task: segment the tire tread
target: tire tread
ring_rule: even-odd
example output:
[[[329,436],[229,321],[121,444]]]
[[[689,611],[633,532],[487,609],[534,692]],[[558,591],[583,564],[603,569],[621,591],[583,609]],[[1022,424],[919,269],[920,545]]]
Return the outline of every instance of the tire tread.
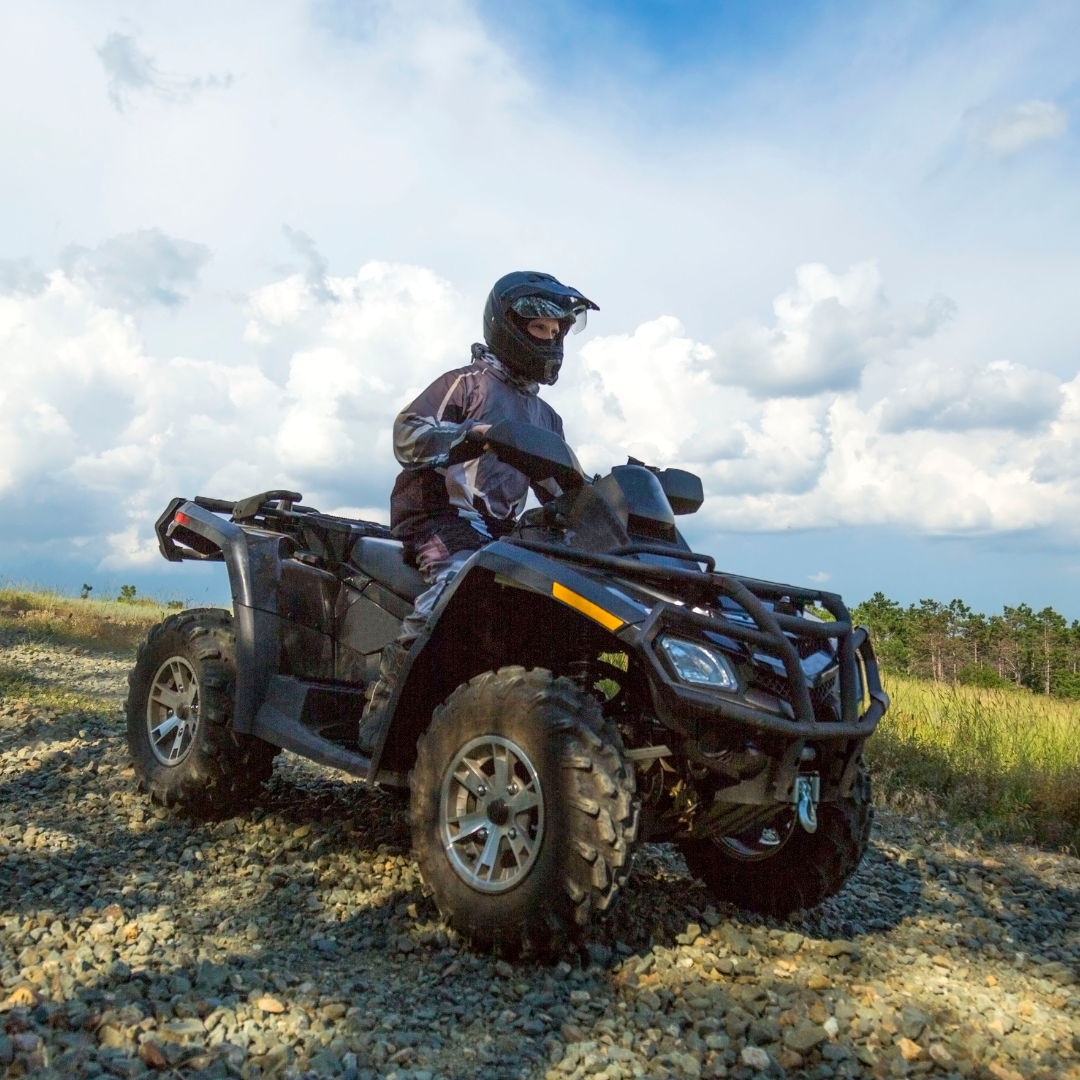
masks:
[[[631,872],[638,815],[634,767],[624,759],[622,740],[615,725],[604,720],[598,703],[570,680],[545,670],[513,666],[483,673],[462,684],[434,711],[431,725],[418,741],[417,766],[411,775],[414,838],[423,857],[425,846],[422,836],[437,792],[419,790],[441,773],[430,747],[445,725],[455,724],[468,709],[487,710],[479,699],[489,696],[501,711],[519,710],[545,717],[547,737],[558,740],[558,761],[567,807],[567,834],[556,840],[563,847],[558,875],[552,882],[544,911],[531,912],[527,925],[492,925],[481,921],[473,907],[452,908],[447,901],[448,892],[435,886],[436,899],[449,923],[476,946],[511,954],[530,949],[540,952],[558,951],[587,924],[593,911],[608,911]],[[425,880],[439,875],[425,871]]]
[[[201,607],[170,616],[152,628],[138,650],[135,666],[129,675],[129,689],[125,705],[129,746],[140,788],[150,796],[152,802],[165,807],[202,816],[225,816],[245,810],[271,775],[278,748],[255,737],[232,731],[235,678],[235,640],[231,612]],[[197,668],[200,688],[200,729],[189,757],[172,771],[154,767],[146,735],[146,696],[160,662],[159,650],[184,652]]]
[[[776,855],[760,861],[743,861],[728,855],[712,841],[697,839],[679,841],[678,845],[692,874],[703,880],[715,898],[759,914],[783,917],[796,911],[815,907],[841,890],[860,864],[869,844],[873,818],[870,775],[864,767],[860,767],[851,796],[818,806],[818,830],[812,834],[805,833],[796,822],[796,832]]]

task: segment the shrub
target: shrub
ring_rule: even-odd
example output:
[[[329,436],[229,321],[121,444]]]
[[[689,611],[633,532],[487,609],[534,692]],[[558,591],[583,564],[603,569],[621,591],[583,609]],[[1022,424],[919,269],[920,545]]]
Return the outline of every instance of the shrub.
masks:
[[[957,680],[961,685],[993,689],[1001,689],[1013,687],[1011,681],[1002,677],[991,667],[981,664],[969,664],[958,671]]]

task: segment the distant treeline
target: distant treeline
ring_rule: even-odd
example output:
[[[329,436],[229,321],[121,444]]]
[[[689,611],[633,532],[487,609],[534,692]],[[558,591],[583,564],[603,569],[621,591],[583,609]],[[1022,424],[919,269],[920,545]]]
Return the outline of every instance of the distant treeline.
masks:
[[[855,621],[870,627],[876,654],[885,669],[942,682],[992,687],[1010,685],[1029,689],[1042,694],[1080,698],[1080,620],[1070,623],[1050,607],[1036,612],[1028,604],[1004,608],[1002,614],[988,616],[974,611],[957,598],[946,604],[926,599],[905,608],[879,591],[852,611]]]

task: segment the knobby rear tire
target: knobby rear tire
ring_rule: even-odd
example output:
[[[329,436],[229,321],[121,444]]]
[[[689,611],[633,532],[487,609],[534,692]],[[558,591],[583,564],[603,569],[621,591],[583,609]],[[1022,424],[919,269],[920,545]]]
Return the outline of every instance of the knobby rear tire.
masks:
[[[419,741],[416,764],[410,777],[413,841],[424,880],[446,921],[477,949],[507,956],[555,953],[581,934],[594,912],[607,912],[630,874],[639,814],[633,765],[624,758],[622,740],[614,724],[606,722],[596,701],[570,681],[542,669],[529,670],[515,666],[485,673],[458,687],[434,713],[431,725]],[[441,839],[439,808],[445,774],[463,747],[482,736],[499,736],[525,753],[537,772],[543,794],[544,824],[539,853],[518,882],[504,891],[491,895],[469,885],[453,866]]]
[[[190,610],[171,616],[153,628],[138,652],[136,663],[129,677],[129,691],[125,706],[128,744],[139,786],[159,805],[204,817],[228,817],[248,808],[272,773],[273,759],[280,749],[256,737],[236,733],[231,729],[235,698],[235,636],[229,611],[207,608]],[[197,679],[199,696],[198,717],[187,754],[175,765],[163,764],[153,752],[147,721],[149,699],[157,673],[165,662],[174,657],[187,662]]]

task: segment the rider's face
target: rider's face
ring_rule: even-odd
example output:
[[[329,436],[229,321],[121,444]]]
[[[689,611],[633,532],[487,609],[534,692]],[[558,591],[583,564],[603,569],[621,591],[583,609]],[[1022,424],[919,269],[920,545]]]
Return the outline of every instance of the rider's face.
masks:
[[[540,340],[549,341],[556,339],[559,333],[559,320],[551,318],[537,318],[528,321],[525,328],[530,335]]]

